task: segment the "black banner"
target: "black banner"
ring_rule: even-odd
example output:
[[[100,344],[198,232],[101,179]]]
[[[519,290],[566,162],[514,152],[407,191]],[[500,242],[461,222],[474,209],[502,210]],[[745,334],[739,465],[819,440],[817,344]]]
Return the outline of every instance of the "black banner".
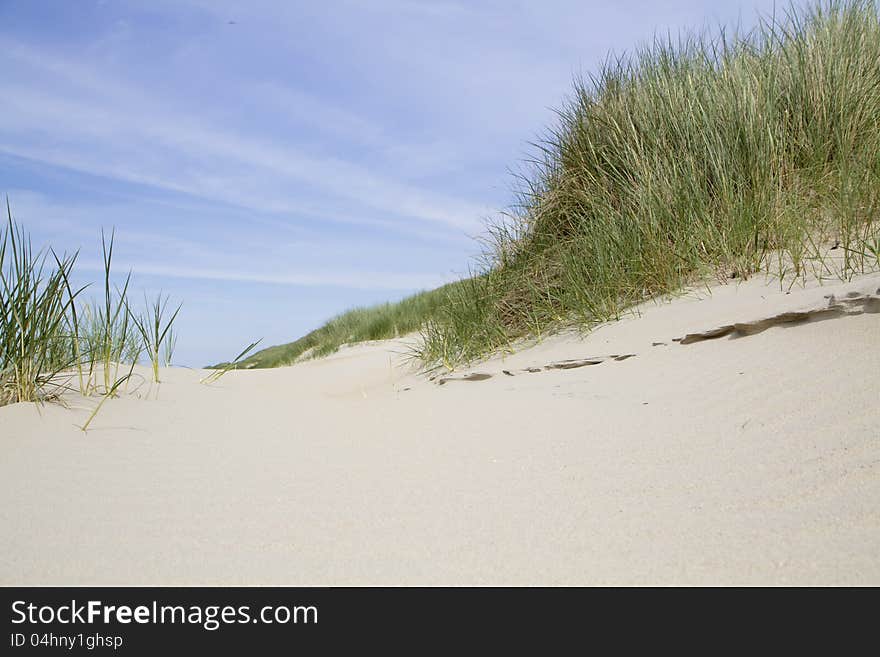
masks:
[[[748,637],[762,636],[762,648],[776,636],[782,646],[798,639],[819,640],[818,632],[832,629],[842,619],[849,629],[834,639],[838,649],[872,625],[875,592],[831,591],[832,603],[827,592],[800,590],[725,590],[677,591],[644,589],[356,588],[146,588],[2,588],[4,627],[2,654],[155,654],[218,650],[243,654],[258,650],[332,650],[352,647],[395,648],[419,652],[428,647],[473,648],[475,640],[488,647],[556,646],[561,648],[576,640],[586,648],[611,639],[619,649],[689,644],[709,632],[724,643],[750,646]]]

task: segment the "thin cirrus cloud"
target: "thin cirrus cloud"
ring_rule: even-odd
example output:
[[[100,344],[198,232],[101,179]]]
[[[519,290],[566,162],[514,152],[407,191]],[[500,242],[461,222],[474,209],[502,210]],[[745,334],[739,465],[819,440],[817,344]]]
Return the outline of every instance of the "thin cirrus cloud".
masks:
[[[319,234],[293,230],[283,233],[276,230],[269,236],[254,232],[231,239],[224,238],[222,225],[216,227],[217,234],[208,240],[202,236],[187,238],[147,229],[149,214],[157,210],[152,204],[128,205],[59,204],[44,195],[21,189],[9,189],[9,195],[14,201],[16,219],[25,222],[41,239],[64,234],[69,252],[78,251],[77,272],[93,274],[104,272],[104,264],[98,257],[101,233],[109,239],[115,218],[126,212],[137,215],[138,221],[114,231],[114,268],[117,274],[134,271],[138,280],[142,276],[166,278],[267,284],[298,287],[315,287],[397,291],[435,287],[453,280],[450,275],[368,267],[356,270],[350,268],[328,267],[326,259],[350,262],[363,247],[345,242],[326,243]],[[394,249],[385,247],[382,260],[388,262]],[[249,253],[261,253],[257,266]],[[199,207],[187,211],[199,212]]]
[[[227,267],[193,267],[176,264],[158,264],[147,262],[140,262],[137,268],[137,275],[213,281],[222,281],[279,285],[299,287],[335,287],[359,290],[379,290],[396,291],[413,289],[428,289],[440,286],[451,281],[452,277],[432,274],[364,271],[343,271],[263,272],[259,271],[231,269]],[[93,260],[81,260],[76,264],[79,270],[99,273],[104,271],[103,263]],[[127,263],[123,262],[118,265],[123,272],[128,270]]]
[[[1,58],[14,59],[20,69],[29,67],[41,77],[58,78],[61,82],[50,91],[45,83],[31,89],[24,75],[0,82],[0,91],[7,100],[0,132],[0,147],[5,153],[128,182],[149,185],[263,212],[297,211],[299,202],[291,204],[291,189],[334,202],[353,201],[388,218],[437,224],[456,231],[475,231],[481,219],[490,213],[488,206],[460,200],[400,183],[340,157],[310,155],[289,144],[281,145],[231,129],[212,128],[186,114],[170,112],[118,81],[102,79],[99,74],[7,41],[0,44]],[[342,110],[324,110],[348,134],[380,140],[380,132],[368,122]],[[308,99],[303,114],[320,112],[321,103]],[[305,96],[288,91],[283,101],[294,104]],[[263,88],[281,97],[286,93],[270,86]]]

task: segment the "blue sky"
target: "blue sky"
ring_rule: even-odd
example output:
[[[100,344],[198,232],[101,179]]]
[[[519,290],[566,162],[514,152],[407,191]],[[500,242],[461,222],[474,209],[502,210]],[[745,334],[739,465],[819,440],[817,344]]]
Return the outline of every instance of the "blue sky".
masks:
[[[771,1],[561,2],[421,2],[411,0],[292,2],[204,0],[55,0],[0,0],[0,89],[4,101],[0,129],[0,193],[9,195],[14,214],[40,244],[50,243],[58,250],[80,250],[80,276],[99,280],[101,227],[117,229],[117,272],[133,269],[134,293],[166,291],[182,303],[176,361],[192,367],[229,358],[259,336],[266,346],[295,339],[346,308],[400,298],[463,276],[481,248],[476,240],[488,219],[512,201],[510,172],[530,151],[529,144],[552,122],[576,75],[594,72],[609,51],[624,52],[658,34],[721,24],[750,26],[758,12],[772,12]]]

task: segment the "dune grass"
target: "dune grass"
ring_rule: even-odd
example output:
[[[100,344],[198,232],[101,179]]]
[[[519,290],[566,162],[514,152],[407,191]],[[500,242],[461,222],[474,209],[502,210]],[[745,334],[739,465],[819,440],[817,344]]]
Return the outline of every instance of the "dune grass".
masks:
[[[96,392],[103,394],[116,389],[122,362],[136,362],[141,355],[132,314],[129,309],[127,299],[132,272],[128,273],[121,288],[114,286],[111,282],[112,259],[115,236],[115,229],[108,240],[101,231],[102,254],[104,269],[102,302],[95,300],[87,303],[79,314],[71,313],[71,333],[74,337],[74,348],[78,348],[85,357],[76,361],[81,394],[88,395]],[[83,370],[88,367],[83,386]],[[77,323],[81,316],[86,323]]]
[[[180,303],[169,317],[167,313],[170,296],[163,297],[161,291],[151,303],[144,295],[145,312],[141,315],[134,313],[126,304],[126,308],[142,341],[141,345],[150,362],[154,383],[160,383],[159,371],[162,360],[162,352],[164,347],[164,359],[166,366],[170,364],[173,347],[174,334],[172,330],[173,324],[182,306]]]
[[[817,4],[763,20],[751,34],[737,36],[700,34],[652,44],[628,56],[609,60],[595,77],[578,81],[555,126],[538,144],[538,155],[521,181],[516,204],[506,220],[493,227],[491,246],[481,273],[458,287],[423,328],[422,360],[451,367],[505,348],[522,336],[542,334],[571,323],[587,326],[619,317],[624,310],[647,298],[671,292],[701,277],[745,278],[763,269],[784,277],[818,276],[848,278],[877,264],[878,208],[880,201],[880,25],[876,3],[855,0]],[[842,260],[833,264],[824,254],[835,244],[844,250]]]
[[[115,234],[101,235],[104,270],[101,299],[87,299],[84,294],[89,285],[74,289],[71,279],[78,254],[59,256],[51,249],[36,252],[26,231],[15,222],[7,199],[7,221],[0,233],[0,405],[19,402],[41,402],[60,398],[65,391],[77,391],[85,397],[101,397],[98,403],[82,427],[85,431],[106,400],[118,395],[121,387],[131,379],[134,367],[145,349],[153,368],[154,380],[158,382],[159,349],[163,342],[167,359],[173,348],[173,325],[179,309],[166,316],[167,298],[159,297],[143,316],[137,316],[130,309],[128,300],[131,272],[126,276],[121,287],[110,282]]]
[[[251,343],[246,347],[231,361],[226,362],[213,366],[211,372],[200,380],[200,383],[208,385],[215,382],[228,372],[234,369],[239,369],[239,365],[246,356],[257,347],[263,338]]]
[[[55,396],[58,392],[51,384],[57,374],[72,365],[71,352],[65,332],[67,314],[77,293],[68,290],[67,279],[77,256],[51,257],[45,252],[35,252],[28,235],[13,221],[11,209],[7,200],[7,223],[0,233],[0,405],[22,401],[41,401]]]

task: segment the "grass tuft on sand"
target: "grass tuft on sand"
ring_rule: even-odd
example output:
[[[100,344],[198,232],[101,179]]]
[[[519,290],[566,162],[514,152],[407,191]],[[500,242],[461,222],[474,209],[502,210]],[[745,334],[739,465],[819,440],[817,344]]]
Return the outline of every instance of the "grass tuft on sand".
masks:
[[[100,299],[83,298],[88,285],[76,288],[71,281],[78,254],[59,256],[53,249],[34,250],[29,234],[15,221],[7,198],[5,226],[0,226],[0,404],[60,400],[66,391],[75,391],[85,397],[99,397],[100,401],[82,427],[84,432],[105,401],[118,395],[121,388],[132,376],[134,366],[145,349],[150,360],[155,383],[159,382],[159,353],[164,344],[166,362],[173,351],[173,327],[179,308],[169,315],[166,311],[169,298],[160,296],[141,316],[132,311],[128,300],[131,272],[126,276],[121,287],[112,283],[111,276],[115,232],[101,234],[103,262],[103,288]]]

